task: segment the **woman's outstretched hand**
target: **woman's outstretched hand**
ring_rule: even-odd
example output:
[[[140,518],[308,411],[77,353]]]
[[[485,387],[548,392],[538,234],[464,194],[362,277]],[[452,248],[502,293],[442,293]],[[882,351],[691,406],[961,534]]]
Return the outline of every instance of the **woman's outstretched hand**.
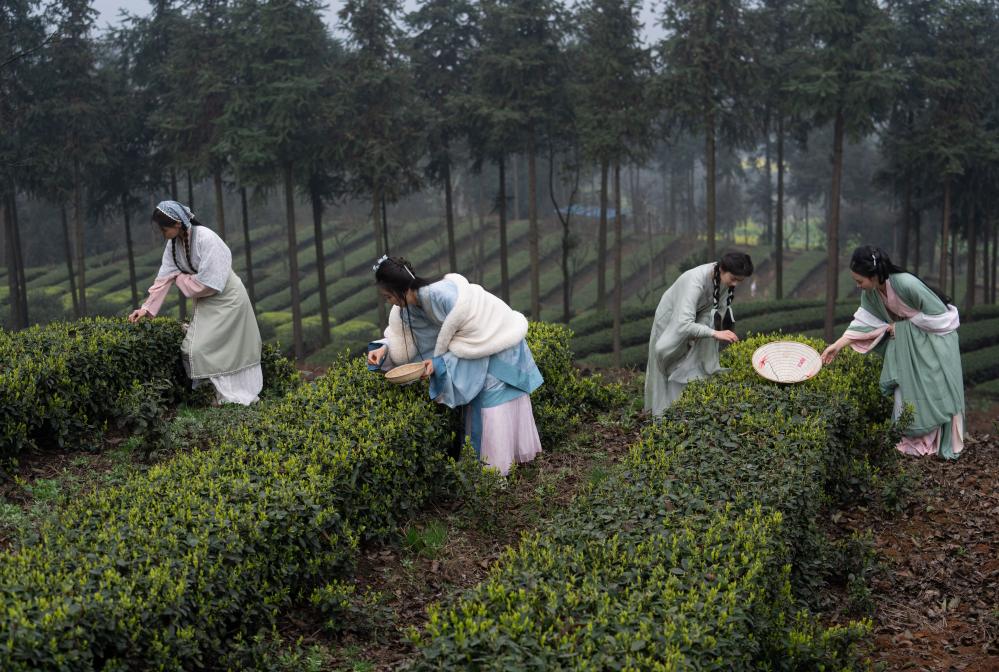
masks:
[[[432,360],[424,360],[424,370],[421,378],[425,379],[431,377],[434,373],[434,366]]]
[[[722,342],[729,343],[733,343],[739,340],[737,335],[733,331],[729,330],[725,330],[721,331],[714,331],[713,338]]]
[[[367,363],[376,366],[380,366],[386,355],[387,346],[382,346],[369,352],[367,356]]]
[[[826,347],[820,356],[823,365],[827,365],[833,361],[841,348],[837,346],[837,343],[833,343]]]
[[[129,322],[134,323],[138,321],[144,317],[150,317],[151,315],[148,310],[140,307],[132,312],[127,318]]]

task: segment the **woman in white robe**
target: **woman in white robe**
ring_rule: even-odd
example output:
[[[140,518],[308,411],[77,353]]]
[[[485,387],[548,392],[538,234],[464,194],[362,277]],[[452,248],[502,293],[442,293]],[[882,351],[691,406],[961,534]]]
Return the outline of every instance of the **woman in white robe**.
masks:
[[[429,378],[430,398],[451,408],[465,408],[465,429],[474,449],[484,463],[506,475],[514,462],[529,462],[542,450],[529,395],[542,384],[543,379],[525,339],[528,326],[526,318],[498,298],[457,274],[447,274],[442,281],[431,283],[416,275],[408,261],[398,257],[382,257],[375,267],[379,293],[393,306],[383,343],[368,354],[368,365],[384,369],[414,361],[424,361],[424,378]]]
[[[659,417],[680,395],[689,381],[704,378],[723,370],[720,366],[719,343],[731,343],[739,340],[733,329],[734,321],[731,307],[735,287],[753,273],[753,264],[748,254],[729,252],[718,261],[698,266],[683,273],[663,295],[657,308],[651,332],[645,384],[645,409]]]
[[[146,301],[128,317],[131,322],[157,315],[172,285],[194,301],[193,315],[181,346],[182,362],[195,387],[207,380],[215,386],[217,402],[248,405],[256,401],[263,385],[260,333],[249,298],[240,279],[233,271],[231,251],[217,234],[201,224],[187,207],[175,201],[163,201],[157,205],[152,218],[163,234],[166,244],[159,271]]]

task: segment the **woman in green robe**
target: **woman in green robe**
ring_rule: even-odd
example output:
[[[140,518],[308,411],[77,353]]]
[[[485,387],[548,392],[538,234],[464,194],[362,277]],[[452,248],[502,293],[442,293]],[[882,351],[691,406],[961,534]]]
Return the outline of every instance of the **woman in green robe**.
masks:
[[[878,351],[884,359],[880,381],[882,392],[894,398],[894,419],[898,418],[907,403],[914,408],[914,418],[897,447],[900,452],[912,455],[936,454],[946,459],[955,459],[963,449],[964,388],[957,330],[960,324],[958,312],[947,297],[933,290],[917,277],[896,266],[880,248],[864,245],[854,252],[850,265],[852,277],[862,292],[861,305],[843,336],[824,350],[821,361],[829,364],[846,344],[859,352]]]
[[[698,266],[683,273],[663,295],[657,308],[651,332],[645,386],[645,409],[659,416],[678,398],[689,381],[707,377],[723,370],[719,363],[719,343],[731,343],[739,340],[733,330],[734,320],[731,307],[735,287],[753,273],[753,264],[748,254],[731,252],[723,255],[719,261]]]

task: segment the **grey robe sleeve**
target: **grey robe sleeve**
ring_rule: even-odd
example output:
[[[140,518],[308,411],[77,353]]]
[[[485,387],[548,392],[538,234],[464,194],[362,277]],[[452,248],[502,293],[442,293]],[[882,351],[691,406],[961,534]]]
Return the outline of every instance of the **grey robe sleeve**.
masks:
[[[713,337],[714,329],[697,321],[697,306],[703,287],[693,274],[687,277],[681,276],[671,298],[672,307],[663,310],[661,319],[669,321],[665,324],[658,325],[661,332],[654,345],[656,358],[660,370],[664,372],[687,353],[688,345],[694,339]]]

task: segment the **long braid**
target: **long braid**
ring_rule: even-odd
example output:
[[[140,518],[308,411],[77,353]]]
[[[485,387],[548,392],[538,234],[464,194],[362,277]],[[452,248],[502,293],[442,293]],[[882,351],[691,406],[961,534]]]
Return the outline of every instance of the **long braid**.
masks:
[[[720,292],[720,265],[716,263],[713,272],[713,302],[714,308],[717,312],[719,306]]]
[[[730,329],[734,324],[734,320],[729,320],[728,317],[731,305],[733,301],[735,288],[730,286],[728,289],[724,311],[719,312],[720,302],[720,289],[721,285],[720,272],[721,274],[720,265],[716,263],[713,272],[713,304],[716,312],[715,325],[715,330]]]
[[[198,273],[197,267],[195,268],[191,254],[189,234],[187,230],[182,227],[179,235],[171,240],[171,251],[175,265],[179,270],[180,266],[176,255],[176,238],[180,237],[184,246],[188,267],[192,270],[194,274]]]

